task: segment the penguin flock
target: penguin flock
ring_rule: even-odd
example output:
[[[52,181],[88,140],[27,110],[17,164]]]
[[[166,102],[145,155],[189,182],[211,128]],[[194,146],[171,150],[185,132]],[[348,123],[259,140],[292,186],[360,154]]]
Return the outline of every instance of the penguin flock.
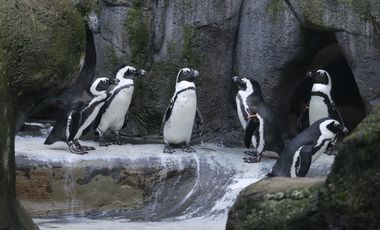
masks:
[[[245,145],[248,149],[252,146],[254,150],[245,152],[251,157],[243,158],[246,163],[255,163],[260,162],[263,151],[273,151],[280,156],[268,176],[305,177],[312,162],[318,159],[322,153],[331,154],[333,148],[337,141],[338,135],[346,135],[349,131],[344,125],[343,121],[332,99],[331,95],[332,83],[330,75],[325,70],[309,71],[305,77],[311,79],[313,84],[309,103],[305,107],[298,120],[297,125],[299,132],[296,136],[285,144],[281,134],[281,128],[276,114],[264,100],[262,96],[260,87],[257,81],[245,78],[233,77],[233,81],[237,84],[239,90],[236,96],[236,104],[238,116],[242,126],[245,131],[244,138]],[[306,126],[304,130],[301,129]]]
[[[324,70],[306,72],[305,77],[312,80],[313,84],[309,103],[302,112],[297,123],[298,134],[289,141],[284,140],[281,126],[278,115],[264,99],[259,83],[255,80],[236,76],[232,78],[238,89],[235,99],[238,118],[244,131],[244,144],[247,149],[244,153],[248,155],[242,160],[247,163],[259,163],[264,152],[268,151],[277,153],[279,157],[268,176],[305,177],[311,165],[322,153],[331,154],[339,136],[347,134],[348,130],[344,125],[343,120],[336,107],[331,96],[332,83],[330,75]],[[129,66],[125,66],[117,71],[116,77],[103,77],[95,79],[87,91],[83,93],[80,102],[65,107],[44,144],[49,145],[59,141],[66,142],[71,152],[77,154],[85,154],[96,148],[90,146],[84,146],[79,143],[79,138],[92,130],[98,135],[100,146],[119,145],[124,144],[120,137],[120,130],[126,126],[128,111],[134,94],[134,81],[144,76],[147,71]],[[197,105],[196,87],[194,82],[199,76],[199,72],[191,68],[182,68],[177,73],[174,93],[164,114],[160,133],[163,133],[164,145],[163,152],[171,154],[175,152],[174,146],[182,145],[184,151],[189,153],[197,151],[190,144],[194,124],[199,135],[203,134],[203,120]],[[108,132],[113,135],[112,141],[108,141],[104,136]]]

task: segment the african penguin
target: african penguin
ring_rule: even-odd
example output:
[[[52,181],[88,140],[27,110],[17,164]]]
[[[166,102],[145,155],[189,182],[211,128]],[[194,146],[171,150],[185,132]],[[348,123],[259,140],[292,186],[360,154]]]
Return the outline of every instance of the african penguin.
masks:
[[[278,118],[275,113],[264,100],[261,92],[261,88],[258,82],[252,79],[242,78],[235,76],[232,80],[238,85],[239,89],[236,98],[237,111],[240,122],[245,131],[244,140],[246,148],[250,148],[252,142],[255,151],[246,151],[247,154],[255,157],[244,158],[244,162],[251,163],[260,162],[262,153],[267,150],[276,152],[278,154],[282,151],[284,144],[281,134],[281,127],[278,121]]]
[[[344,126],[344,122],[331,96],[332,83],[331,78],[327,71],[323,70],[318,70],[316,71],[309,71],[306,75],[306,77],[312,80],[313,84],[311,92],[311,97],[308,105],[301,114],[298,121],[297,125],[297,129],[300,131],[303,127],[312,125],[316,121],[322,118],[331,118],[339,121]],[[330,146],[325,153],[329,155],[334,155],[335,153],[334,149]],[[335,142],[331,144],[335,146]],[[308,121],[306,120],[308,116]]]
[[[310,167],[311,163],[318,159],[321,154],[325,152],[326,148],[331,144],[335,142],[338,134],[347,134],[348,129],[338,121],[330,118],[323,118],[313,123],[309,128],[308,128],[295,137],[287,144],[273,168],[269,176],[301,177],[304,177],[307,173]]]
[[[311,96],[309,104],[301,115],[298,121],[297,126],[299,130],[308,119],[309,126],[313,124],[316,121],[323,118],[330,118],[338,120],[342,124],[344,125],[342,118],[339,113],[331,96],[332,83],[331,78],[327,71],[321,70],[311,71],[306,74],[307,77],[312,80],[313,84],[311,92]]]
[[[123,144],[120,140],[119,133],[120,130],[125,127],[126,123],[126,118],[127,114],[132,98],[134,90],[134,81],[135,77],[139,76],[143,76],[145,74],[145,70],[139,69],[129,66],[125,66],[118,71],[116,75],[116,79],[120,82],[110,91],[110,95],[107,99],[101,110],[95,120],[94,124],[94,128],[99,135],[100,146],[106,146],[110,145],[104,137],[104,133],[108,130],[112,130],[115,135],[113,142],[115,144]]]
[[[185,143],[184,151],[189,152],[196,152],[190,145],[190,141],[194,120],[196,119],[197,128],[201,130],[202,123],[202,119],[197,106],[196,90],[194,82],[195,79],[199,74],[197,70],[187,68],[183,68],[178,72],[176,80],[175,91],[163,119],[163,132],[165,147],[163,153],[173,153],[175,151],[170,144],[178,144]]]
[[[52,144],[58,141],[62,141],[67,143],[71,152],[78,154],[85,154],[87,151],[95,149],[92,147],[82,146],[77,139],[89,132],[92,124],[108,96],[107,91],[111,85],[117,83],[118,79],[111,79],[102,77],[95,80],[90,87],[89,92],[85,92],[80,100],[80,103],[76,104],[73,108],[67,108],[57,122],[52,131],[49,135],[44,144]]]

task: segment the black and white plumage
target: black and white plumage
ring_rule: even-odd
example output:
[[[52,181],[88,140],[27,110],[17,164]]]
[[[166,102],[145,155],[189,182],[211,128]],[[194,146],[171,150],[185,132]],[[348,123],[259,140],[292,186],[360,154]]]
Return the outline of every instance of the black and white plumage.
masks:
[[[240,122],[245,132],[244,139],[245,145],[248,149],[253,144],[254,151],[245,152],[253,157],[256,154],[256,157],[243,158],[248,163],[260,162],[263,151],[273,151],[279,154],[282,150],[284,146],[283,140],[281,134],[281,126],[275,113],[263,99],[260,86],[258,82],[254,80],[235,76],[232,81],[235,81],[239,88],[236,98],[237,111]]]
[[[107,97],[107,91],[111,85],[119,81],[117,79],[101,78],[97,78],[92,84],[88,92],[84,92],[78,102],[67,107],[61,117],[57,121],[52,131],[49,135],[44,144],[52,144],[58,141],[62,141],[67,143],[72,153],[83,154],[95,148],[80,145],[78,139],[90,131],[92,124],[104,103]]]
[[[111,130],[115,135],[113,142],[115,144],[123,144],[120,140],[119,133],[120,130],[125,127],[126,124],[127,114],[132,98],[134,90],[134,81],[135,77],[139,76],[143,76],[145,74],[145,70],[139,69],[129,66],[125,66],[118,71],[115,78],[119,81],[116,86],[109,93],[110,95],[107,99],[97,117],[94,123],[94,127],[99,135],[100,146],[108,146],[110,143],[105,140],[104,135],[107,130]]]
[[[324,118],[315,122],[308,128],[295,137],[287,144],[273,168],[269,176],[301,177],[306,176],[312,162],[318,159],[322,153],[324,153],[327,147],[335,142],[338,134],[346,134],[349,130],[338,121],[330,118]]]
[[[165,145],[164,152],[167,153],[173,153],[175,151],[170,144],[178,144],[185,143],[184,151],[189,152],[196,152],[190,145],[190,140],[195,118],[196,120],[197,128],[201,131],[202,121],[201,116],[197,107],[196,88],[194,82],[195,78],[199,75],[198,71],[190,68],[183,68],[178,72],[176,81],[175,92],[165,113],[163,121],[163,133]]]
[[[305,76],[312,80],[313,84],[309,104],[300,115],[297,125],[297,129],[300,131],[303,127],[307,127],[311,125],[316,121],[323,118],[330,118],[338,120],[342,124],[344,124],[341,115],[336,107],[331,95],[332,85],[331,78],[327,71],[321,70],[315,71],[309,71]]]

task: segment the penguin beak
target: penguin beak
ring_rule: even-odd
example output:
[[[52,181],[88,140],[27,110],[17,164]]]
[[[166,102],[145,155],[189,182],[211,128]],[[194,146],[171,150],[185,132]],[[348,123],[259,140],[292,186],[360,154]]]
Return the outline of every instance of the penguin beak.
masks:
[[[193,77],[195,77],[199,76],[199,71],[197,70],[193,70]]]
[[[349,131],[348,128],[344,127],[346,126],[340,125],[339,129],[339,133],[345,136],[347,135]]]
[[[144,76],[146,73],[146,71],[142,69],[141,69],[137,71],[137,75],[142,76]]]
[[[232,80],[235,82],[237,82],[241,79],[237,76],[233,76],[235,77],[232,77]]]
[[[316,71],[309,71],[304,75],[309,78],[313,77],[313,76],[315,72]]]
[[[110,85],[111,84],[116,84],[120,82],[120,80],[116,78],[109,78]]]

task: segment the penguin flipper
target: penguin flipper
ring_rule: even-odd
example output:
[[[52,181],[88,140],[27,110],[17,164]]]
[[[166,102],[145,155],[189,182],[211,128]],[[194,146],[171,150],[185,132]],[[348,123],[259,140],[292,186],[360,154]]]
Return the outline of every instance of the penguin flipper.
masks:
[[[311,164],[312,158],[312,152],[313,146],[311,145],[307,146],[304,146],[300,151],[298,159],[299,162],[298,169],[296,172],[297,177],[305,177],[309,170]]]
[[[69,141],[73,140],[80,126],[82,118],[82,112],[76,111],[72,113],[71,118],[71,123],[69,125],[69,130],[70,136],[69,134],[68,141]]]
[[[250,148],[251,142],[252,137],[255,131],[259,126],[259,119],[255,118],[254,119],[250,119],[245,131],[244,139],[244,143],[246,147],[246,148]]]
[[[308,117],[308,112],[309,108],[307,107],[305,107],[301,113],[297,121],[297,131],[300,132],[303,130],[306,125],[305,124],[307,123]]]
[[[198,106],[196,110],[195,122],[196,128],[199,135],[200,136],[202,135],[203,131],[203,119],[201,114],[198,108]]]
[[[124,121],[122,128],[123,130],[127,125],[128,113],[126,113]]]
[[[92,126],[95,131],[98,127],[100,123],[102,117],[105,112],[107,107],[108,107],[107,103],[109,102],[107,100],[104,105],[103,105],[99,111],[99,112],[96,117],[94,121],[93,126]]]
[[[162,123],[159,134],[160,136],[163,132],[164,126],[166,121],[170,118],[174,104],[174,100],[172,99],[170,102],[170,103],[166,110],[163,118]]]

